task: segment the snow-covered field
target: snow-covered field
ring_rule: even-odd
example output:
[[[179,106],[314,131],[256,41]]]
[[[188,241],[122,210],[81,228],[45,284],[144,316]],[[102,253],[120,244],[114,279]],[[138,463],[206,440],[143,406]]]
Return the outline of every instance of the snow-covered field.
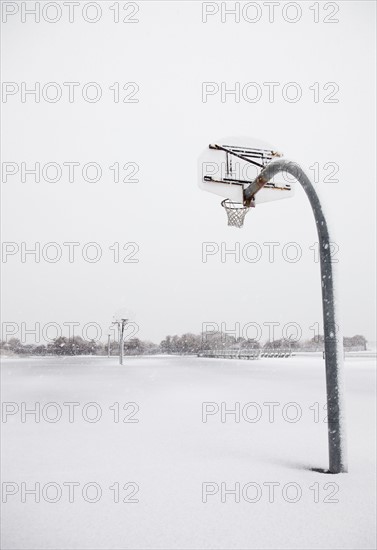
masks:
[[[122,368],[115,358],[86,357],[4,359],[2,369],[2,398],[9,415],[2,419],[3,460],[2,549],[274,549],[285,548],[358,549],[375,548],[375,359],[355,357],[346,359],[347,419],[349,455],[349,474],[329,475],[311,470],[327,467],[327,427],[325,421],[325,388],[324,361],[319,356],[248,361],[159,356],[144,358],[126,358]],[[38,402],[41,408],[39,422],[24,410],[34,408]],[[39,502],[35,502],[35,495],[25,493],[40,482]],[[239,407],[239,419],[225,411]],[[203,422],[203,404],[208,414]],[[61,414],[57,422],[50,421]]]

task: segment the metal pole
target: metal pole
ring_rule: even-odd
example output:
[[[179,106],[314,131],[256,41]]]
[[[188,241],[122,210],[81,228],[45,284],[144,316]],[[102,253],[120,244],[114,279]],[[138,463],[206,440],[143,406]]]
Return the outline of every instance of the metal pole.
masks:
[[[305,191],[311,205],[315,218],[319,240],[322,293],[324,332],[327,398],[329,459],[329,473],[347,472],[347,458],[344,411],[343,348],[343,339],[337,315],[335,294],[334,267],[331,256],[331,242],[327,222],[318,196],[311,182],[300,166],[295,163],[285,160],[276,160],[267,165],[244,192],[244,205],[249,204],[255,194],[279,172],[288,172],[297,179]]]
[[[119,361],[120,365],[123,365],[123,322],[122,320],[119,324],[118,328],[119,332]]]
[[[109,359],[110,356],[110,334],[108,334],[108,340],[107,349],[108,353],[107,355]]]
[[[118,334],[118,341],[119,347],[118,351],[119,355],[119,362],[120,360],[121,347],[120,336],[121,338],[120,334],[121,330],[120,332],[120,323],[118,322],[116,322],[117,326]]]
[[[120,323],[121,328],[120,333],[120,365],[123,365],[124,351],[124,340],[123,342],[124,334],[124,329],[127,322],[127,319],[121,319],[121,325]]]

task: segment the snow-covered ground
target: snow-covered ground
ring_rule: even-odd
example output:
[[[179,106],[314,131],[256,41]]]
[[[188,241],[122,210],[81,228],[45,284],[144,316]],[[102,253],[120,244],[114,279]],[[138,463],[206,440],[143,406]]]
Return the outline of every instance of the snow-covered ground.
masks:
[[[347,358],[346,367],[349,473],[334,476],[311,470],[327,467],[327,427],[325,421],[325,387],[324,362],[321,357],[298,357],[249,361],[160,356],[127,359],[121,368],[115,358],[86,357],[4,359],[2,369],[2,398],[9,415],[2,418],[3,460],[2,549],[275,549],[284,548],[317,549],[357,549],[375,548],[375,359],[368,357]],[[31,414],[21,415],[38,403],[41,408],[39,423]],[[40,482],[40,502],[35,502],[35,496],[24,493]],[[239,408],[239,422],[224,409]],[[203,423],[203,403],[208,414]],[[60,421],[50,422],[60,412]]]

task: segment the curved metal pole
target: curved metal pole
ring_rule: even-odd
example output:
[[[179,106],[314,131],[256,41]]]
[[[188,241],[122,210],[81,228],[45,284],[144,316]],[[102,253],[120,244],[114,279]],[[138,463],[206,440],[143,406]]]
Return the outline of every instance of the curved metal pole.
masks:
[[[310,202],[315,218],[319,240],[322,292],[326,374],[329,456],[329,473],[347,472],[347,460],[344,411],[343,352],[343,339],[337,318],[336,303],[334,292],[334,272],[331,254],[331,243],[327,224],[319,198],[311,182],[300,166],[295,163],[285,160],[276,160],[267,165],[253,182],[244,191],[244,204],[248,205],[256,193],[279,172],[288,172],[296,178],[304,189]]]

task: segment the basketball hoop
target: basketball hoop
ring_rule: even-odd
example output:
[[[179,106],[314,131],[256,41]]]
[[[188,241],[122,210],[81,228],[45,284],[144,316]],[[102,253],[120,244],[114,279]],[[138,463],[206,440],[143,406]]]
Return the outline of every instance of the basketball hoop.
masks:
[[[228,226],[231,226],[239,228],[243,227],[244,220],[246,215],[250,208],[250,207],[244,205],[240,203],[236,203],[228,199],[226,199],[221,202],[221,205],[226,211],[228,219]]]
[[[275,149],[259,141],[250,139],[228,138],[212,142],[201,155],[198,164],[198,175],[199,187],[204,190],[223,197],[221,204],[225,209],[228,217],[228,226],[242,228],[248,209],[262,203],[291,197],[294,193],[294,185],[272,181],[274,177],[284,172],[290,174],[303,188],[311,205],[316,223],[319,239],[322,244],[320,248],[320,255],[322,290],[322,307],[324,318],[324,326],[325,358],[328,418],[329,470],[315,470],[335,474],[347,472],[347,457],[345,436],[343,402],[343,350],[339,343],[339,339],[334,338],[334,327],[338,326],[333,264],[331,258],[330,236],[320,200],[315,188],[306,174],[298,164],[284,159],[276,160],[277,154]],[[247,169],[251,167],[254,174],[250,175]]]

